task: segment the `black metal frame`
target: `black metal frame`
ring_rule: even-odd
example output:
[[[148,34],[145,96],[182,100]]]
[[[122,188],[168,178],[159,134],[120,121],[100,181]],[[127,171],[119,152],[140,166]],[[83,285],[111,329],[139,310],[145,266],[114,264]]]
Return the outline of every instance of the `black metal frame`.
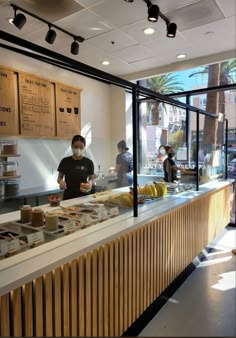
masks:
[[[144,100],[154,100],[159,101],[192,111],[215,118],[217,118],[216,114],[214,114],[190,105],[182,103],[169,96],[163,95],[160,94],[136,84],[87,65],[38,45],[0,30],[0,39],[6,41],[11,45],[0,43],[0,47],[4,48],[31,58],[34,58],[39,60],[76,73],[82,75],[86,76],[104,83],[116,85],[123,88],[132,93],[133,105],[133,145],[134,167],[134,217],[138,216],[137,199],[137,160],[138,138],[137,139],[138,131],[138,121],[139,121],[137,105]],[[23,48],[16,48],[10,44],[16,45]],[[24,49],[30,50],[30,52]]]

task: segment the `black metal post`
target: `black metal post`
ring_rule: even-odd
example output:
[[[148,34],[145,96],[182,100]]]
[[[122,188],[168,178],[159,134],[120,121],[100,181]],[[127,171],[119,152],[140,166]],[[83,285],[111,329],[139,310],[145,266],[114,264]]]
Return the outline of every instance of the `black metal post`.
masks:
[[[196,119],[196,174],[197,172],[196,178],[197,182],[196,180],[196,189],[198,192],[199,188],[199,181],[200,177],[199,172],[199,112],[197,112]]]
[[[133,209],[133,216],[136,217],[138,216],[138,208],[137,199],[138,195],[137,190],[137,152],[138,148],[137,145],[137,141],[138,131],[137,133],[138,124],[137,111],[138,113],[137,104],[137,91],[135,87],[132,90],[132,114],[133,134],[133,202],[134,200]]]
[[[189,155],[190,151],[189,149],[190,143],[190,111],[187,107],[186,112],[186,136],[185,140],[187,147],[187,160],[189,164],[189,157],[190,159]],[[190,96],[188,95],[186,95],[186,104],[189,105],[190,105]]]

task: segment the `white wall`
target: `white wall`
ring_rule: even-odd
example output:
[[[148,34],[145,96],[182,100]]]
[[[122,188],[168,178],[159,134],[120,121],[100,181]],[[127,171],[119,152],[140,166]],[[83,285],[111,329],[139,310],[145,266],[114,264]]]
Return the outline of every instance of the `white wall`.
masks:
[[[0,65],[43,77],[53,81],[57,81],[83,89],[81,96],[81,123],[82,129],[81,134],[86,137],[87,143],[87,152],[89,157],[94,161],[96,171],[99,164],[103,172],[107,170],[110,166],[114,164],[112,154],[112,145],[110,141],[113,137],[112,119],[113,115],[111,102],[115,100],[115,93],[112,94],[111,86],[91,79],[47,64],[0,48]],[[64,140],[40,138],[27,138],[17,137],[18,143],[18,152],[22,155],[18,160],[19,164],[19,168],[22,174],[21,183],[21,188],[26,188],[42,186],[46,184],[52,185],[56,185],[57,167],[62,157],[70,155],[70,140]],[[119,119],[115,122],[119,124]]]

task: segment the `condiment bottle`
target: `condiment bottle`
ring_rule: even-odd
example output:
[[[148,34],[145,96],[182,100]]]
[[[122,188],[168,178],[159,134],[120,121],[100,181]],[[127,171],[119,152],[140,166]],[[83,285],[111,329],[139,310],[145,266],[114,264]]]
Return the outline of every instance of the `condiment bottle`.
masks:
[[[42,209],[38,208],[34,208],[34,210],[32,212],[32,226],[38,227],[43,226],[44,222],[44,213]]]
[[[21,215],[21,222],[23,223],[27,223],[31,222],[32,218],[32,209],[30,205],[22,205],[24,206],[20,209]]]
[[[47,215],[46,213],[45,220],[45,226],[46,230],[53,231],[57,230],[58,228],[58,216],[53,214],[48,213]]]

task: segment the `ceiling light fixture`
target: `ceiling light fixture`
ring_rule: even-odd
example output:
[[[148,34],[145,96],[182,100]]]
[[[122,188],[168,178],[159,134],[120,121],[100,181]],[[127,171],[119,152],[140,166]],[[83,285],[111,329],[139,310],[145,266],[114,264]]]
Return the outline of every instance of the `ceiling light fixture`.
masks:
[[[153,28],[148,28],[144,29],[144,34],[149,35],[153,34],[155,31],[155,29]]]
[[[106,65],[110,65],[110,62],[107,60],[105,60],[101,62],[103,63],[101,64]]]
[[[56,30],[51,29],[51,27],[49,24],[49,29],[46,35],[45,40],[47,42],[50,44],[53,44],[56,38],[56,34],[57,35],[55,31]]]
[[[18,29],[22,29],[26,22],[26,18],[24,14],[20,13],[16,14],[16,12],[18,8],[14,7],[14,20],[13,18],[12,22]]]
[[[8,22],[13,25],[13,22],[14,18],[10,17],[9,19],[8,17]]]
[[[180,59],[182,59],[186,57],[188,55],[184,54],[178,54],[176,57]]]
[[[176,35],[177,30],[177,26],[174,22],[170,22],[168,18],[161,12],[159,6],[155,4],[153,4],[151,0],[143,0],[146,4],[148,8],[148,21],[153,22],[157,22],[159,17],[161,17],[162,20],[165,21],[167,29],[167,34],[166,36],[170,38],[174,38]],[[126,2],[135,2],[132,0],[123,0]],[[144,31],[145,34],[151,34],[154,32],[150,33],[147,33]]]
[[[154,6],[153,4],[149,6],[148,9],[148,21],[153,22],[157,22],[158,20],[159,13],[160,11],[159,6],[155,5]]]
[[[78,41],[77,43],[75,39],[73,43],[72,41],[71,48],[71,54],[76,55],[80,54],[79,53],[79,46]]]
[[[62,32],[67,35],[71,36],[74,40],[71,45],[71,53],[76,56],[79,52],[79,43],[81,43],[85,40],[83,37],[79,36],[75,36],[75,35],[56,25],[51,23],[44,19],[20,7],[13,4],[10,4],[13,8],[15,15],[12,23],[18,28],[21,29],[24,25],[26,22],[26,18],[24,14],[20,13],[16,15],[16,11],[19,10],[24,13],[48,25],[49,29],[46,35],[45,39],[48,43],[53,44],[56,38],[57,34],[55,30],[53,28]]]
[[[171,22],[167,24],[167,37],[172,38],[174,38],[176,36],[177,26],[174,22]]]

